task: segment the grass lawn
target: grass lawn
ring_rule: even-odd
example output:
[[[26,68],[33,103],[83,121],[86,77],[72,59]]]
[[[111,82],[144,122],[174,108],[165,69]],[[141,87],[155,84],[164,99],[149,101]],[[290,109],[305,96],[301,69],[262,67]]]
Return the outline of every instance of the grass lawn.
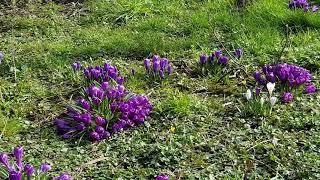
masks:
[[[38,165],[44,162],[52,164],[52,176],[66,171],[77,179],[153,179],[162,172],[169,175],[171,179],[268,179],[320,179],[320,92],[310,95],[302,94],[289,104],[277,103],[271,116],[266,117],[245,115],[241,112],[241,106],[245,100],[243,94],[254,82],[251,74],[265,64],[282,62],[296,64],[309,70],[314,77],[313,83],[320,89],[320,13],[305,13],[301,10],[289,10],[287,0],[254,0],[243,8],[238,7],[235,0],[116,0],[90,0],[80,4],[34,3],[19,7],[9,7],[0,5],[0,50],[6,55],[0,66],[0,151],[10,151],[17,145],[23,145],[26,152],[25,161]],[[138,75],[134,78],[128,78],[126,88],[133,92],[148,95],[154,107],[151,115],[145,124],[115,135],[99,143],[93,143],[77,140],[64,140],[58,134],[52,123],[67,107],[78,99],[83,87],[73,72],[70,65],[79,60],[83,66],[100,64],[107,62],[117,66],[122,75],[128,76],[132,68],[136,68]],[[188,72],[197,66],[199,55],[221,49],[225,52],[239,47],[244,49],[244,57],[237,61],[232,68],[246,71],[240,77],[232,78],[227,82],[222,83],[209,76],[195,76]],[[175,66],[174,73],[161,83],[144,80],[143,59],[158,54],[171,60]]]

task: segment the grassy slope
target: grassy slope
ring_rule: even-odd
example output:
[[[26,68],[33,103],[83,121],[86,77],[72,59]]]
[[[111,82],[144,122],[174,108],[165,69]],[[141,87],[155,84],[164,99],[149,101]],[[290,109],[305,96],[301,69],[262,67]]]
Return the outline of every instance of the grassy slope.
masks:
[[[228,48],[243,47],[247,54],[242,63],[250,65],[248,69],[254,69],[257,64],[277,61],[287,30],[289,33],[290,47],[285,50],[281,61],[294,62],[313,70],[314,75],[318,73],[320,44],[319,39],[320,14],[315,15],[291,11],[286,8],[286,1],[272,0],[260,0],[243,10],[237,11],[232,0],[200,1],[171,1],[167,0],[159,1],[101,1],[95,0],[78,7],[49,4],[40,8],[36,5],[31,5],[24,10],[5,12],[6,16],[1,17],[0,49],[6,53],[6,60],[1,66],[1,95],[0,128],[6,127],[5,134],[0,141],[8,146],[1,146],[0,150],[23,143],[30,154],[27,159],[39,164],[42,160],[54,163],[54,172],[69,171],[80,177],[121,177],[125,179],[134,177],[149,178],[163,171],[175,177],[220,177],[232,177],[238,179],[246,176],[259,179],[277,176],[294,179],[309,176],[313,178],[319,177],[320,156],[318,151],[320,142],[319,123],[320,95],[299,97],[297,102],[289,106],[280,105],[275,116],[262,122],[259,118],[242,118],[234,111],[222,108],[221,104],[231,101],[235,103],[245,89],[225,90],[226,98],[221,93],[216,96],[191,93],[202,87],[216,87],[208,78],[191,80],[183,75],[177,76],[170,81],[192,87],[188,90],[177,89],[174,83],[166,83],[146,88],[145,81],[130,81],[129,86],[133,91],[149,93],[156,107],[149,125],[137,128],[127,133],[117,135],[110,140],[96,145],[79,145],[59,139],[50,124],[56,115],[62,112],[65,105],[71,102],[77,94],[78,83],[74,81],[69,66],[78,57],[83,63],[100,62],[105,58],[121,66],[123,70],[129,64],[136,66],[138,61],[154,52],[174,59],[196,59],[200,52],[208,52],[219,47],[221,42]],[[101,157],[106,158],[96,163],[84,165],[88,162]]]

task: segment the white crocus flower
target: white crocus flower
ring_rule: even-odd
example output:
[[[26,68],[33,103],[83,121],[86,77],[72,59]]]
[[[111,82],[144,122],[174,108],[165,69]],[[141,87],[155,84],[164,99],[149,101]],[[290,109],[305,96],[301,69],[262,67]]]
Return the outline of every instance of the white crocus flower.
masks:
[[[263,105],[265,101],[264,97],[261,97],[260,102],[261,105]]]
[[[245,95],[246,99],[249,101],[252,97],[252,93],[250,89],[248,89]]]
[[[271,96],[270,101],[272,107],[276,104],[277,100],[277,98],[276,97],[272,97]]]
[[[273,92],[275,87],[275,83],[273,83],[269,82],[268,84],[267,82],[267,88],[270,96],[271,96]]]

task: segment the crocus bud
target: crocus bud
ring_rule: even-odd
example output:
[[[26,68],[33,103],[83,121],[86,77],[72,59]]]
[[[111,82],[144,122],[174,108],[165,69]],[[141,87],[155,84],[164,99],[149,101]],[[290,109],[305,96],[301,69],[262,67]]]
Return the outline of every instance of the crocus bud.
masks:
[[[172,68],[171,64],[168,64],[167,70],[169,75],[172,74]]]
[[[154,179],[157,180],[169,180],[169,177],[167,175],[163,174],[159,175]]]
[[[259,96],[261,92],[261,88],[259,88],[257,87],[255,91],[256,97],[258,97]]]
[[[76,128],[75,126],[76,130],[80,131],[84,131],[86,128],[87,127],[83,124],[78,124],[77,126],[76,124]]]
[[[222,55],[220,50],[216,50],[218,51],[214,51],[216,52],[214,53],[216,58],[220,58],[221,54]]]
[[[271,96],[270,101],[272,107],[276,104],[277,100],[277,98],[276,97],[272,97]]]
[[[269,82],[268,84],[267,82],[267,88],[270,96],[271,96],[273,92],[275,87],[275,83],[273,83]]]
[[[227,56],[223,56],[219,58],[219,61],[222,65],[226,65],[228,63],[229,59]]]
[[[284,103],[288,103],[292,101],[293,99],[293,94],[289,92],[285,92],[283,95],[283,99],[282,99]]]
[[[106,124],[106,120],[103,118],[99,116],[97,116],[95,120],[97,121],[95,121],[98,126],[103,126],[103,128]]]
[[[136,72],[136,70],[135,69],[131,69],[131,75],[134,76],[135,76]]]
[[[31,179],[31,177],[34,172],[34,167],[32,165],[28,164],[26,166],[25,164],[24,171],[26,172],[28,179]]]
[[[164,73],[161,69],[159,73],[161,79],[165,78],[164,77]]]
[[[315,13],[319,11],[319,7],[316,5],[315,4],[312,8],[312,12]]]
[[[150,68],[151,64],[149,59],[145,59],[144,61],[144,65],[148,73],[150,70]]]
[[[16,159],[17,166],[18,166],[20,170],[23,168],[22,160],[23,158],[23,147],[21,146],[19,146],[15,148],[14,151],[14,155]]]
[[[160,69],[164,71],[166,68],[168,64],[168,60],[166,58],[162,58],[160,61]]]
[[[234,53],[235,56],[239,58],[242,57],[243,53],[243,50],[241,48],[237,48]]]
[[[12,171],[11,171],[9,175],[9,180],[22,180],[22,174],[20,172]]]
[[[311,94],[316,92],[316,86],[313,84],[308,84],[307,86],[306,84],[305,91],[307,94]]]
[[[40,171],[43,173],[47,172],[51,170],[51,166],[49,164],[45,163],[43,163],[42,165],[41,163]]]
[[[154,72],[158,72],[160,69],[160,62],[157,60],[153,62],[153,66]]]
[[[0,162],[9,170],[11,170],[11,165],[10,164],[8,155],[5,153],[1,153],[0,156]]]
[[[103,82],[101,85],[101,89],[103,89],[105,91],[109,89],[109,82]]]
[[[249,101],[252,97],[252,93],[250,89],[248,89],[245,95],[246,99]]]
[[[208,56],[204,54],[200,55],[200,61],[199,59],[200,63],[201,65],[202,63],[202,65],[206,63],[208,58]]]
[[[152,58],[153,63],[154,62],[159,60],[161,58],[157,55],[154,55]]]
[[[91,108],[90,103],[87,101],[83,101],[81,105],[83,106],[81,107],[87,110],[90,110]]]
[[[119,77],[116,78],[117,83],[121,85],[123,84],[125,80],[124,77],[119,76]]]
[[[94,131],[90,133],[91,140],[92,139],[96,141],[99,141],[100,139],[100,137],[98,133]]]
[[[256,71],[253,75],[256,81],[259,81],[261,78],[261,73],[258,71]]]
[[[101,126],[96,126],[95,131],[99,134],[103,134],[105,131],[105,129]]]
[[[79,63],[78,61],[72,64],[73,71],[74,70],[75,71],[79,71],[81,67],[80,61]]]
[[[263,105],[265,101],[264,97],[261,97],[260,102],[261,105]]]
[[[84,122],[86,124],[90,124],[91,123],[91,119],[92,117],[90,113],[86,113],[81,116],[82,122]]]
[[[69,175],[65,173],[60,174],[58,177],[55,177],[51,180],[73,180],[73,178]]]

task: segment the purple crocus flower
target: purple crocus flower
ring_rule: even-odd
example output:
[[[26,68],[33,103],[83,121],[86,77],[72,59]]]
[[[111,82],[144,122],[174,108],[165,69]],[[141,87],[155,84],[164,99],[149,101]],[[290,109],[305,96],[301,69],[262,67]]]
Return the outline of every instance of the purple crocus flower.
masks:
[[[259,88],[257,87],[255,91],[256,97],[258,97],[259,96],[261,92],[261,88]]]
[[[316,91],[317,90],[315,85],[310,83],[311,84],[306,85],[305,90],[306,93],[309,94],[315,93]]]
[[[243,53],[243,50],[240,48],[236,48],[238,49],[235,49],[234,55],[239,58],[242,57]]]
[[[97,121],[95,121],[98,126],[105,126],[107,122],[106,121],[105,119],[99,116],[97,116],[95,120]]]
[[[12,169],[12,168],[10,164],[8,155],[5,153],[1,153],[0,156],[0,161],[10,172]]]
[[[147,72],[151,71],[150,70],[151,64],[149,59],[145,59],[144,61],[144,65],[146,69]]]
[[[163,57],[160,61],[160,69],[164,71],[166,68],[168,64],[168,59],[164,58]]]
[[[79,61],[78,61],[72,64],[73,71],[74,70],[75,71],[79,71],[81,67],[81,65]]]
[[[51,166],[49,164],[45,163],[43,163],[42,165],[41,163],[40,171],[43,173],[47,172],[51,170]]]
[[[274,73],[272,72],[270,72],[266,74],[266,77],[269,82],[275,83],[276,79]]]
[[[101,85],[101,89],[105,91],[109,89],[109,82],[103,82]]]
[[[167,175],[163,174],[159,175],[154,179],[157,180],[169,180],[169,177]]]
[[[312,8],[312,12],[315,13],[319,11],[319,7],[316,5],[315,4]]]
[[[55,177],[51,180],[73,180],[73,178],[69,175],[65,173],[60,174],[58,177]]]
[[[259,81],[261,78],[261,73],[258,71],[256,71],[253,75],[256,81]]]
[[[204,65],[207,61],[208,57],[207,55],[203,54],[201,55],[200,56],[200,61],[199,59],[200,63],[200,64]]]
[[[81,118],[82,120],[81,121],[86,124],[90,124],[91,122],[92,117],[90,113],[86,113],[82,115]]]
[[[223,56],[219,58],[219,60],[220,64],[224,65],[228,65],[227,64],[229,60],[229,58],[227,56]]]
[[[216,58],[218,58],[219,59],[222,54],[220,50],[216,50],[218,51],[214,51],[216,52],[214,53]]]
[[[123,84],[125,80],[124,77],[119,76],[119,77],[116,78],[117,83],[121,85]]]
[[[167,71],[169,75],[172,74],[172,68],[171,64],[168,64]]]
[[[107,131],[105,131],[102,137],[103,139],[107,139],[112,135]]]
[[[158,72],[160,69],[160,62],[157,60],[153,62],[153,68],[154,72]]]
[[[288,103],[292,101],[293,99],[293,94],[289,92],[285,92],[283,95],[283,99],[282,99],[284,103]]]
[[[155,55],[152,57],[152,61],[154,61],[152,62],[159,61],[160,57],[161,56]]]
[[[309,6],[304,6],[304,12],[308,12],[310,8]]]
[[[22,178],[22,174],[19,172],[15,171],[11,171],[9,175],[9,180],[21,180]]]
[[[80,131],[84,131],[86,128],[87,127],[83,124],[78,124],[77,126],[76,124],[76,128],[75,126],[76,130]]]
[[[35,170],[33,166],[29,164],[27,164],[26,166],[25,164],[24,171],[26,172],[28,179],[32,179],[31,178]]]
[[[23,151],[23,147],[21,146],[16,146],[18,147],[14,148],[14,157],[15,155],[17,165],[20,170],[23,169],[23,162],[22,164],[23,157],[23,153],[24,155]]]
[[[101,126],[96,126],[95,131],[96,132],[99,134],[103,134],[105,131],[105,129]]]
[[[90,133],[90,136],[93,140],[98,141],[100,140],[100,137],[98,133],[94,131]]]
[[[160,70],[159,74],[161,79],[165,78],[164,77],[164,73],[163,70]]]

